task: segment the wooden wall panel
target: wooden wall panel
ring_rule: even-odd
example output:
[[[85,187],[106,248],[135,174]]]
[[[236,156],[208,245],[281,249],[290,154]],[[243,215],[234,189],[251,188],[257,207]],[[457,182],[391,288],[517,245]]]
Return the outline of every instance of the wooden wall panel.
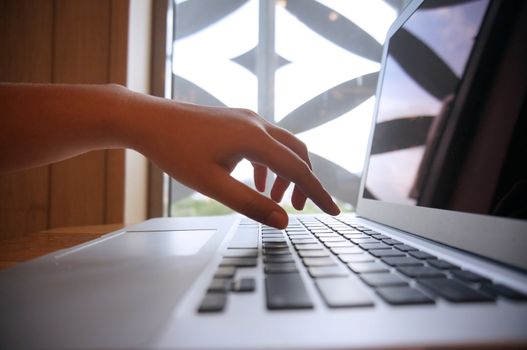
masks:
[[[110,18],[110,2],[105,0],[80,1],[62,0],[55,0],[55,6],[53,63],[54,61],[53,83],[107,83],[109,76]],[[105,151],[96,151],[51,165],[50,221],[48,226],[55,227],[104,223],[105,214],[106,172],[106,156]]]
[[[16,0],[18,1],[0,1],[0,57],[0,82],[39,82],[46,83],[51,82],[52,72],[52,39],[53,17],[53,1]],[[49,166],[5,174],[0,174],[0,239],[9,238],[22,235],[29,232],[39,231],[48,228]]]
[[[126,83],[126,64],[128,12],[129,0],[0,0],[0,81],[26,82],[81,83]],[[49,166],[22,172],[0,175],[0,239],[24,234],[52,227],[122,222],[124,215],[124,150],[109,150],[93,152]]]

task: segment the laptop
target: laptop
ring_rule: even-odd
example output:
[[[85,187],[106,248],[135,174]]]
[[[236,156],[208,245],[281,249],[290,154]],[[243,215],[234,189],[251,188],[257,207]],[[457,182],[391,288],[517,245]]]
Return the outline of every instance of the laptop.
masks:
[[[98,239],[24,263],[0,272],[0,348],[13,349],[319,349],[514,346],[527,346],[527,229],[525,197],[525,118],[519,118],[525,110],[525,22],[526,2],[477,0],[453,2],[413,1],[390,28],[385,44],[370,143],[355,214],[291,216],[288,228],[279,231],[238,215],[217,217],[157,218],[113,232]],[[451,26],[438,26],[431,14],[449,19]]]

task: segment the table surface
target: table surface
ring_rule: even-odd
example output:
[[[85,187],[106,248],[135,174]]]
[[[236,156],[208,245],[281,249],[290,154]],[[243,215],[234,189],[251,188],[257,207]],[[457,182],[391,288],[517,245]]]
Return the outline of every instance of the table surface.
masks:
[[[101,225],[57,228],[29,234],[23,237],[4,240],[0,241],[0,269],[4,269],[12,266],[18,263],[26,261],[66,248],[81,244],[99,237],[107,233],[123,228],[125,224],[110,224],[106,225]]]

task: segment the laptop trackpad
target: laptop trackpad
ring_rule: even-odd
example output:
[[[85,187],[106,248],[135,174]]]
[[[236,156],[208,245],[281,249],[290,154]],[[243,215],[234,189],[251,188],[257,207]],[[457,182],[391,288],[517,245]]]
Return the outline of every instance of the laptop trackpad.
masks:
[[[201,230],[181,230],[159,231],[144,231],[124,232],[120,234],[111,236],[105,239],[59,254],[55,257],[60,262],[66,260],[75,259],[88,253],[89,258],[99,262],[104,261],[127,258],[138,258],[142,256],[154,256],[158,257],[177,256],[191,256],[197,254],[200,250],[214,234],[217,230],[209,229]]]

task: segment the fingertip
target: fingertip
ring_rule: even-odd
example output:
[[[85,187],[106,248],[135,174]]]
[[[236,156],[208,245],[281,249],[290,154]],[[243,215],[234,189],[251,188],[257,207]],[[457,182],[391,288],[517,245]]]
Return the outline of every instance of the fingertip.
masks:
[[[265,224],[276,228],[283,229],[287,227],[288,223],[288,217],[286,213],[279,211],[273,210],[267,217],[265,221]]]

